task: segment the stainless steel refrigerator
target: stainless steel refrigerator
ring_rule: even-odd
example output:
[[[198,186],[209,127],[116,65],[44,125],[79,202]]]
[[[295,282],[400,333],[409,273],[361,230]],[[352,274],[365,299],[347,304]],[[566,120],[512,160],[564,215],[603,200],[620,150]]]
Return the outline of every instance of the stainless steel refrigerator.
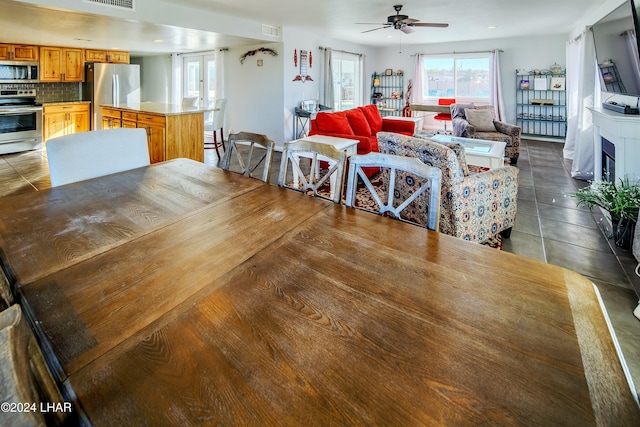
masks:
[[[83,96],[83,100],[91,101],[91,130],[97,130],[102,129],[102,116],[101,105],[106,104],[111,104],[117,106],[140,104],[140,65],[134,64],[86,63],[85,68],[85,81],[82,85]]]

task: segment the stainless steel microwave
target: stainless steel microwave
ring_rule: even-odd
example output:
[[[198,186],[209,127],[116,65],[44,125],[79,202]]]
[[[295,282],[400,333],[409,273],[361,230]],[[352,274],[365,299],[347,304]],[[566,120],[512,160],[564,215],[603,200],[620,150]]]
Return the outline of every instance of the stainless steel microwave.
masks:
[[[35,62],[4,61],[3,61],[0,61],[0,83],[35,83],[39,82],[39,63]]]

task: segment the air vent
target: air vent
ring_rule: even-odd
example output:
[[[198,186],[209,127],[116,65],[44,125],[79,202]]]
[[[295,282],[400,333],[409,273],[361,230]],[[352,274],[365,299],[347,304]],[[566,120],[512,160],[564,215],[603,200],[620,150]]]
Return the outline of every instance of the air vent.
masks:
[[[264,24],[262,24],[262,35],[274,37],[280,37],[281,34],[280,27],[272,26]]]
[[[135,0],[83,0],[84,3],[92,3],[101,5],[115,7],[129,10],[134,11],[135,9]]]

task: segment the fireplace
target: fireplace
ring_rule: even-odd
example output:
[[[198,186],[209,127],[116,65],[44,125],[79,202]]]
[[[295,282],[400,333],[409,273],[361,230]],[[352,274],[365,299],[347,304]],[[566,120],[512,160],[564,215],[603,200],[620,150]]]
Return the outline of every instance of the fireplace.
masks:
[[[615,145],[604,137],[601,137],[602,155],[602,180],[609,182],[615,182]]]

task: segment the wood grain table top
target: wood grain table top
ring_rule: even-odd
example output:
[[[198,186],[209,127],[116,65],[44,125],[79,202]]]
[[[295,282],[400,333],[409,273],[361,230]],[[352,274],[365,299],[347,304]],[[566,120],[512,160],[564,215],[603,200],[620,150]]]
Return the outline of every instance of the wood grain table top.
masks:
[[[5,223],[0,230],[4,268],[13,271],[20,300],[67,395],[87,420],[93,424],[200,425],[638,425],[640,413],[594,285],[575,272],[478,245],[415,226],[328,202],[190,161],[180,160],[68,186],[39,194],[14,197],[12,208],[0,207],[2,216],[27,233],[22,239]],[[89,220],[69,231],[67,217],[104,217],[109,233]],[[27,234],[30,214],[47,224]],[[78,251],[69,251],[65,243],[81,241]],[[123,209],[122,203],[134,203],[137,209]],[[128,217],[139,210],[148,214]]]

